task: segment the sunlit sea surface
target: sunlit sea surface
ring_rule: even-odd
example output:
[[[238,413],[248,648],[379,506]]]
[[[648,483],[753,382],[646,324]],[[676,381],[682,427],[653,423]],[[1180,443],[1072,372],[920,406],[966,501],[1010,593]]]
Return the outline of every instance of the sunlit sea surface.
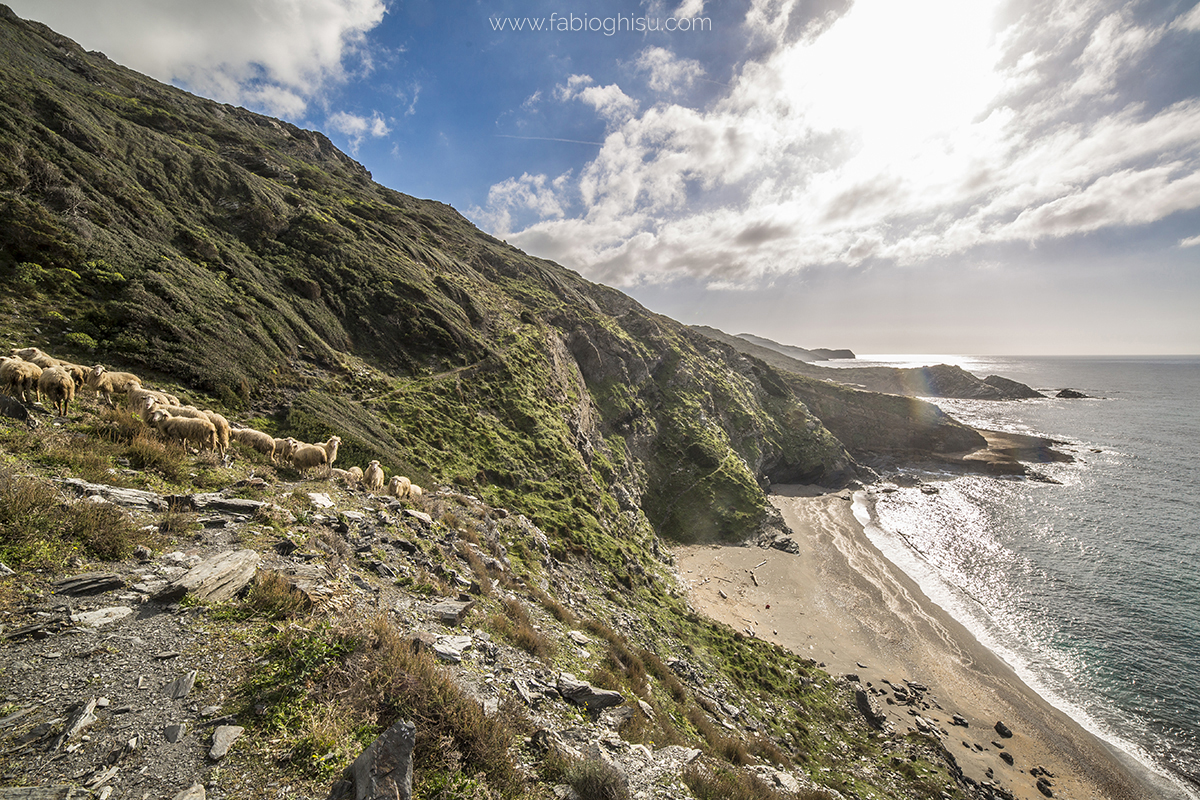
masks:
[[[922,475],[927,480],[947,478],[936,495],[908,487],[879,497],[869,535],[880,549],[921,584],[924,590],[1016,669],[1027,683],[1102,738],[1157,772],[1158,797],[1200,799],[1200,357],[1055,357],[865,356],[856,361],[833,362],[833,366],[956,364],[982,378],[993,373],[1023,382],[1048,394],[1069,386],[1092,397],[1084,400],[1046,399],[1001,402],[936,399],[942,409],[976,427],[1048,436],[1066,442],[1061,448],[1075,457],[1075,463],[1041,465],[1036,468],[1059,485],[1021,479]]]

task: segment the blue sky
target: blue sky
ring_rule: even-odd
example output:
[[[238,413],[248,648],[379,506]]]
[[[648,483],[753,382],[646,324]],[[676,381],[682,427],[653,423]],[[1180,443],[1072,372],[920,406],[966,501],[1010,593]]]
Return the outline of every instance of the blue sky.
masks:
[[[449,203],[481,227],[521,248],[628,292],[654,310],[682,320],[807,346],[850,347],[860,352],[1073,353],[1200,353],[1200,9],[1193,1],[1118,3],[1107,0],[816,0],[651,0],[598,3],[447,0],[10,0],[13,8],[128,66],[195,92],[322,130],[392,189]]]

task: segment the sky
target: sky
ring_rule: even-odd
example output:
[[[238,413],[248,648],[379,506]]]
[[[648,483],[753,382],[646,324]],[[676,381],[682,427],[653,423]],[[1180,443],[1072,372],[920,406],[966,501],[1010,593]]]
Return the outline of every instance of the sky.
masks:
[[[546,257],[685,323],[753,333],[804,347],[848,347],[860,353],[1084,354],[1200,354],[1200,6],[1193,1],[1037,0],[592,0],[90,0],[7,0],[17,15],[39,21],[120,63],[187,90],[320,130],[370,170],[376,181],[407,194],[447,202],[481,228],[534,255]]]

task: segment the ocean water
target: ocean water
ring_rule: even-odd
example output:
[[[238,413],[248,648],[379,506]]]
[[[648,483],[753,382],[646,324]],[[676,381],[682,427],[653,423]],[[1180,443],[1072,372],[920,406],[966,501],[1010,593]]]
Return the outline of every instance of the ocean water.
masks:
[[[943,410],[976,427],[1043,435],[1066,442],[1061,448],[1077,460],[1035,467],[1057,484],[1010,478],[924,474],[923,479],[940,481],[936,495],[908,487],[878,497],[867,533],[886,555],[921,584],[924,591],[1015,668],[1024,681],[1096,734],[1149,769],[1158,797],[1198,799],[1200,790],[1200,357],[956,357],[868,356],[857,363],[902,366],[952,362],[981,377],[998,373],[1049,393],[1070,386],[1092,397],[1081,400],[1042,399],[1002,402],[936,399]]]

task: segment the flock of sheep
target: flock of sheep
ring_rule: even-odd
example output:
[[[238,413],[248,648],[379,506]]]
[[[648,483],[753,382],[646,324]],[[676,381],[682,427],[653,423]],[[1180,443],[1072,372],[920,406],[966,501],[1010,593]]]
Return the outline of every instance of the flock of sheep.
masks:
[[[360,485],[369,491],[378,492],[385,489],[385,475],[379,461],[373,459],[365,471],[356,466],[345,469],[333,467],[341,440],[338,436],[331,436],[326,442],[310,444],[291,438],[282,439],[249,427],[234,427],[222,414],[182,404],[177,396],[144,387],[137,375],[125,372],[113,372],[98,364],[89,368],[52,357],[37,348],[13,349],[11,357],[0,357],[0,386],[7,397],[0,399],[0,414],[33,423],[26,406],[34,402],[49,401],[58,416],[66,416],[77,391],[86,388],[98,393],[106,404],[113,406],[113,395],[124,395],[128,409],[141,413],[143,419],[165,439],[212,451],[224,456],[231,439],[268,456],[272,463],[289,463],[303,474],[313,470],[351,486]],[[422,489],[405,477],[396,475],[386,485],[386,493],[401,499],[416,499],[422,496]]]

